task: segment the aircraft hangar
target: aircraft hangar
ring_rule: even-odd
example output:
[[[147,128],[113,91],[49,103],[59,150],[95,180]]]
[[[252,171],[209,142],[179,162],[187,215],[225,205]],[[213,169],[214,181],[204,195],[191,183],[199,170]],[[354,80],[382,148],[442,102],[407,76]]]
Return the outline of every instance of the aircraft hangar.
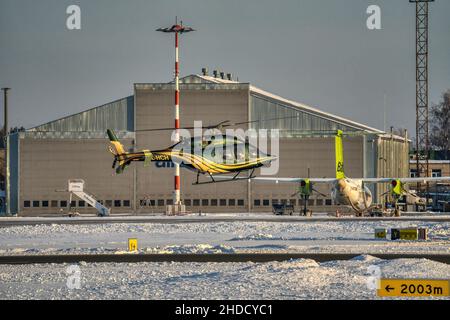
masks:
[[[127,149],[159,149],[172,145],[170,131],[148,132],[138,130],[173,126],[173,105],[174,83],[135,83],[131,96],[19,132],[9,135],[8,212],[22,216],[59,214],[67,211],[70,195],[66,192],[68,179],[83,179],[86,184],[86,190],[110,209],[112,214],[123,213],[143,214],[164,212],[166,205],[172,204],[173,170],[168,164],[155,162],[146,167],[142,162],[131,164],[123,174],[117,175],[111,167],[113,158],[107,149],[109,143],[105,129],[113,129]],[[243,125],[242,129],[280,129],[279,171],[277,177],[335,177],[334,137],[305,136],[305,132],[341,129],[345,132],[363,131],[367,134],[344,137],[345,174],[350,177],[405,177],[409,175],[408,138],[389,134],[363,124],[330,114],[298,102],[288,100],[247,83],[235,81],[230,76],[214,72],[214,77],[205,73],[187,76],[181,79],[180,92],[180,112],[181,126],[192,126],[194,120],[202,120],[204,126],[218,123],[222,121],[241,122],[269,119],[277,120],[255,122]],[[272,204],[284,201],[294,203],[297,209],[303,202],[295,196],[296,185],[276,185],[253,182],[245,180],[196,186],[191,184],[196,180],[196,173],[181,169],[181,195],[188,211],[196,212],[263,212],[272,210]],[[335,209],[329,194],[329,187],[323,186],[317,189],[326,196],[315,194],[309,201],[312,211],[331,211]],[[79,213],[95,213],[94,209],[87,206],[84,201],[74,198],[71,204]],[[381,185],[372,190],[377,202],[383,201],[376,196],[383,194],[387,186]]]

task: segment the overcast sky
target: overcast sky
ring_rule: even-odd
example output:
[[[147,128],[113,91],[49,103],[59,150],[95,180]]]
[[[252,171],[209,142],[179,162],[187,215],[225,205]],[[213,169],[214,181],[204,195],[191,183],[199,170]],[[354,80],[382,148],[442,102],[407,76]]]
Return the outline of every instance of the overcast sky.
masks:
[[[157,27],[173,25],[175,15],[199,31],[182,36],[181,63],[181,75],[197,73],[205,66],[212,70],[217,68],[238,76],[240,81],[247,82],[274,93],[383,130],[383,96],[387,97],[387,126],[404,127],[415,133],[415,7],[406,0],[170,0],[159,1],[139,0],[85,0],[81,1],[57,0],[0,0],[0,86],[12,87],[10,102],[10,125],[30,127],[132,94],[132,84],[136,82],[166,82],[171,80],[173,64],[173,38],[155,31]],[[450,87],[450,0],[441,0],[430,4],[430,102],[437,102],[442,92]],[[366,26],[366,8],[372,4],[381,6],[382,30],[368,30]],[[70,31],[66,27],[66,7],[74,3],[81,7],[81,30]]]

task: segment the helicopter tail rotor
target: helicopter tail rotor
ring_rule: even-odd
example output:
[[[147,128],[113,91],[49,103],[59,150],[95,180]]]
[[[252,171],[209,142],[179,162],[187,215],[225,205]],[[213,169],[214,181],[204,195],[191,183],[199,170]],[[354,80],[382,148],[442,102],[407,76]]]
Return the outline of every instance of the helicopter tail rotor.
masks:
[[[128,158],[128,154],[125,150],[123,145],[122,145],[113,131],[109,129],[107,129],[107,134],[109,138],[111,144],[109,147],[109,151],[113,154],[114,158],[112,165],[112,168],[115,169],[116,173],[119,174],[123,172],[128,164],[129,166],[130,161]]]

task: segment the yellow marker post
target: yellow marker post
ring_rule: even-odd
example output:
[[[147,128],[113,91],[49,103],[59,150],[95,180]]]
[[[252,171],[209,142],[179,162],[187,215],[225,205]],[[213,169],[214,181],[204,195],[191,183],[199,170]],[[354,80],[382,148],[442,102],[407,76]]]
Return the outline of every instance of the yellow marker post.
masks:
[[[138,251],[138,242],[136,238],[129,238],[128,241],[128,251],[130,252],[134,252]]]
[[[381,279],[379,288],[377,291],[377,295],[381,297],[444,297],[449,296],[450,280],[415,279]]]

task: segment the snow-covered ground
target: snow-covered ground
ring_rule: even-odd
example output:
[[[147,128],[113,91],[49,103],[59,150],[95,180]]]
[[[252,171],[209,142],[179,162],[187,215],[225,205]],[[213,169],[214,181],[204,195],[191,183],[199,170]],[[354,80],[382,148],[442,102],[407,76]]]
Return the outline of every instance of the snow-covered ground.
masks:
[[[259,263],[143,263],[127,264],[107,263],[95,264],[81,263],[77,265],[80,271],[80,289],[69,289],[66,282],[75,283],[69,279],[69,264],[35,265],[2,265],[0,269],[0,299],[184,299],[342,299],[378,299],[375,289],[370,289],[367,285],[370,275],[369,266],[379,267],[383,278],[425,278],[450,279],[450,269],[448,265],[423,259],[382,260],[369,256],[360,256],[352,260],[318,263],[312,260],[302,259],[283,262]]]
[[[185,223],[122,223],[100,224],[62,224],[13,226],[0,228],[0,255],[18,254],[81,253],[120,253],[127,249],[127,238],[137,238],[140,252],[157,253],[170,253],[269,252],[337,252],[360,253],[450,253],[450,222],[400,221],[354,221],[308,222],[231,221],[231,222]],[[410,227],[414,226],[425,227],[429,230],[429,241],[401,241],[377,240],[373,237],[375,228]]]
[[[0,265],[0,299],[266,299],[377,299],[375,290],[366,287],[369,276],[368,267],[374,265],[379,267],[383,277],[402,278],[427,278],[450,279],[450,265],[422,259],[381,260],[365,254],[352,260],[321,263],[305,259],[282,262],[256,263],[79,263],[81,289],[69,289],[67,285],[69,264]],[[137,238],[140,253],[218,253],[251,252],[343,252],[363,254],[374,253],[450,253],[450,222],[402,221],[343,221],[326,222],[219,221],[182,223],[143,223],[63,224],[10,226],[0,228],[0,255],[22,254],[119,253],[126,252],[128,238]],[[430,240],[426,241],[395,241],[374,239],[374,228],[410,227],[428,227]]]

